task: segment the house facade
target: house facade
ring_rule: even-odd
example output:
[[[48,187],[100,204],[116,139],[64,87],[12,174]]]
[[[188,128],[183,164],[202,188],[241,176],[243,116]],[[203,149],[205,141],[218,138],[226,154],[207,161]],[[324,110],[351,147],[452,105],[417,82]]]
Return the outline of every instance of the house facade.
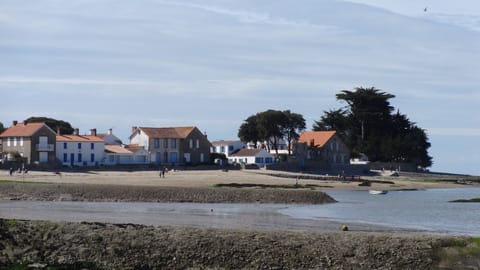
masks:
[[[130,137],[130,143],[144,147],[148,153],[150,162],[157,164],[198,164],[210,162],[210,152],[211,144],[205,135],[201,133],[197,127],[169,127],[163,128],[141,127],[133,127]]]
[[[115,145],[105,145],[105,158],[104,165],[132,165],[149,164],[150,162],[148,153],[142,146],[134,145]]]
[[[323,161],[331,165],[342,165],[349,164],[350,155],[350,151],[345,144],[336,133],[336,131],[314,131],[310,132],[303,132],[300,136],[295,147],[295,155],[298,156],[303,157],[307,160],[312,160]]]
[[[18,156],[24,159],[25,164],[55,163],[56,158],[55,153],[56,137],[56,133],[45,124],[43,123],[18,123],[17,121],[13,121],[12,126],[4,131],[0,136],[0,140],[2,141],[3,155],[5,160],[11,160]]]
[[[104,161],[105,142],[101,138],[96,135],[96,130],[94,129],[90,130],[90,135],[79,135],[78,129],[75,129],[74,134],[70,135],[66,135],[58,134],[56,137],[56,157],[63,166],[96,166],[101,165]]]
[[[233,154],[229,157],[229,163],[238,163],[248,165],[256,164],[260,169],[268,165],[274,163],[274,156],[264,149],[242,149],[237,152]]]
[[[214,153],[224,154],[227,158],[234,153],[238,151],[247,147],[247,145],[239,140],[220,140],[218,141],[214,141],[210,144],[212,144],[211,152]]]
[[[97,136],[104,140],[106,146],[107,145],[122,145],[122,140],[113,134],[113,130],[110,128],[107,133],[98,133]]]

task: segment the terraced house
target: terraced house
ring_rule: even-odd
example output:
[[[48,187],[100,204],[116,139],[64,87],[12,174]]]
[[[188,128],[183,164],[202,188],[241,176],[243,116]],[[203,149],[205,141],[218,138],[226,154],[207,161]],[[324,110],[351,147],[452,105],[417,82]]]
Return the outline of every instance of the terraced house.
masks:
[[[78,129],[75,129],[74,134],[68,135],[63,135],[57,132],[56,139],[56,156],[63,166],[97,166],[103,163],[105,158],[105,143],[102,138],[98,137],[95,129],[90,130],[90,135],[80,135]]]
[[[43,123],[18,123],[18,121],[13,121],[12,126],[4,131],[0,136],[2,142],[4,157],[5,160],[12,160],[16,158],[23,158],[25,164],[55,163],[56,158],[55,153],[56,133],[45,124]]]
[[[166,127],[162,128],[142,127],[132,127],[132,133],[129,138],[131,144],[143,146],[148,153],[151,163],[168,165],[175,164],[198,164],[210,162],[210,152],[211,144],[205,135],[196,127]]]

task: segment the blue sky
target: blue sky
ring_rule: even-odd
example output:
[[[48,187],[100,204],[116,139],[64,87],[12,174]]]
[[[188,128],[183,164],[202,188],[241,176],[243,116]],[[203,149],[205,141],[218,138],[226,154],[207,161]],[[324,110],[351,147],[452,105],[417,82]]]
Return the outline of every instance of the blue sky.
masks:
[[[357,0],[353,1],[325,0],[200,1],[190,0],[82,0],[74,1],[32,0],[28,1],[2,0],[0,4],[0,121],[9,126],[12,120],[22,120],[30,116],[45,116],[66,120],[83,132],[96,127],[101,133],[112,127],[115,134],[126,142],[131,126],[172,126],[195,125],[207,133],[211,140],[236,138],[238,128],[244,119],[257,112],[272,109],[290,110],[305,115],[308,128],[326,111],[346,105],[335,100],[335,94],[342,90],[372,86],[395,95],[392,104],[421,127],[426,129],[432,144],[430,152],[434,159],[432,170],[480,175],[480,62],[480,2],[472,0],[446,1],[439,0],[411,1],[381,0]]]

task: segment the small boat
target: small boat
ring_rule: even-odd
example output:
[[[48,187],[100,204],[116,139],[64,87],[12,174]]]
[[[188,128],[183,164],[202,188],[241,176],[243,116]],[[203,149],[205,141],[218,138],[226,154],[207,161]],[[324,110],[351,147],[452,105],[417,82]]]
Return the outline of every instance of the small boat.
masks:
[[[369,194],[376,195],[384,195],[388,193],[388,191],[386,190],[369,190]]]

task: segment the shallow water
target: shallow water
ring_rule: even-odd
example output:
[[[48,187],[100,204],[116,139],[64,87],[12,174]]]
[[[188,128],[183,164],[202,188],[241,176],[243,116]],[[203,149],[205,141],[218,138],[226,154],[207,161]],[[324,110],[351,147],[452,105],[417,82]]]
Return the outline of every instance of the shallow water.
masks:
[[[299,218],[337,221],[348,224],[349,221],[377,225],[407,228],[415,230],[425,230],[436,233],[468,235],[480,236],[480,203],[449,203],[450,200],[480,198],[480,188],[459,188],[457,189],[433,189],[414,191],[391,191],[384,195],[371,195],[366,191],[327,191],[329,195],[335,198],[340,203],[324,205],[292,206],[278,211],[295,218]]]

